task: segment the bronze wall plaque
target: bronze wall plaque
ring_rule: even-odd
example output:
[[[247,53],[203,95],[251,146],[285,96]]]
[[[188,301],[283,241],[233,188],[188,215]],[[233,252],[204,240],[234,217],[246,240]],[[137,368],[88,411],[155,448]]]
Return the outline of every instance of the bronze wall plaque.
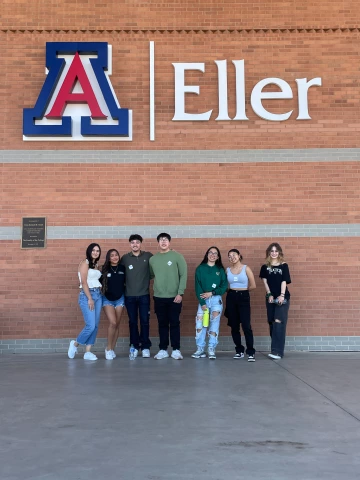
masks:
[[[23,217],[22,220],[21,248],[25,249],[34,248],[46,248],[46,217]]]

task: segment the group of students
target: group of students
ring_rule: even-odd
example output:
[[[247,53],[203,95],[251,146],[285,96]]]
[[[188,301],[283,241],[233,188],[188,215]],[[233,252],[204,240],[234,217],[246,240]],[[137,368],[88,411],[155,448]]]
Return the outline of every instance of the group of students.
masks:
[[[125,305],[129,320],[130,342],[135,359],[141,350],[142,358],[149,358],[152,344],[149,335],[150,305],[150,282],[153,278],[154,308],[158,320],[159,342],[159,352],[153,357],[158,360],[169,357],[168,348],[170,343],[172,349],[171,358],[178,360],[183,359],[180,349],[180,316],[187,279],[187,265],[183,256],[170,248],[171,236],[167,233],[160,233],[157,237],[159,252],[155,254],[141,250],[143,239],[136,233],[129,237],[130,252],[121,257],[117,249],[109,249],[104,264],[100,269],[101,247],[96,243],[90,244],[86,251],[86,259],[80,263],[78,271],[80,290],[78,302],[84,318],[85,326],[76,339],[69,342],[68,357],[74,359],[79,345],[85,345],[84,360],[97,360],[97,356],[90,351],[96,340],[102,307],[109,321],[105,359],[112,360],[116,357],[115,348],[119,334],[120,321]],[[250,267],[242,263],[243,258],[237,249],[231,249],[228,253],[229,267],[225,269],[222,263],[220,250],[212,245],[206,252],[195,272],[195,292],[199,303],[195,320],[196,350],[191,356],[196,359],[203,358],[216,359],[216,349],[219,339],[220,320],[223,312],[223,296],[227,291],[225,313],[235,346],[234,359],[241,359],[247,354],[248,362],[255,362],[255,350],[251,322],[250,291],[256,288],[254,275]],[[271,342],[270,358],[277,360],[283,358],[290,301],[290,294],[287,285],[291,283],[289,268],[279,243],[270,243],[266,251],[265,263],[259,272],[265,288],[265,297]],[[240,325],[244,333],[246,348],[242,345]]]

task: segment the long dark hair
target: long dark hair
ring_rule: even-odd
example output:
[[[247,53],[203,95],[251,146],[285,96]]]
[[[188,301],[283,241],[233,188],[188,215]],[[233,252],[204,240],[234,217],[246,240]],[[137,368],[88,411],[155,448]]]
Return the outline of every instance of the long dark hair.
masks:
[[[95,243],[91,243],[87,248],[86,253],[86,257],[88,261],[89,267],[89,268],[94,269],[98,263],[100,259],[101,255],[101,248],[99,244]],[[94,264],[91,254],[94,247],[98,247],[99,249],[99,256],[95,262]]]
[[[109,272],[111,268],[111,262],[110,257],[112,252],[116,252],[118,254],[119,258],[119,264],[120,262],[120,256],[119,252],[115,249],[114,248],[107,251],[105,262],[101,269],[102,273],[102,292],[106,294],[107,288],[107,279],[108,279],[107,275]]]
[[[201,260],[201,264],[207,264],[208,262],[208,254],[211,249],[216,249],[218,254],[217,259],[215,262],[215,266],[216,265],[220,268],[224,269],[225,270],[223,265],[222,262],[220,250],[216,246],[212,246],[208,248],[202,261]]]

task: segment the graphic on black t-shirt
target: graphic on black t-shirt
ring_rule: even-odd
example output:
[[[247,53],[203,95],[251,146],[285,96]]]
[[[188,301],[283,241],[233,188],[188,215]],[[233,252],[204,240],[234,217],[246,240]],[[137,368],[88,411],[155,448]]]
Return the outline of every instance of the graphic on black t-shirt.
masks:
[[[272,266],[262,265],[259,277],[263,279],[264,278],[266,279],[270,290],[274,297],[278,297],[281,292],[281,284],[284,280],[287,284],[291,284],[291,279],[288,265],[286,263],[280,264],[282,265]],[[288,299],[290,298],[290,291],[286,288],[285,294],[285,298]]]
[[[268,268],[267,266],[267,271],[268,269],[269,273],[272,273],[276,274],[278,273],[282,275],[282,269],[277,267],[273,267],[269,266]]]

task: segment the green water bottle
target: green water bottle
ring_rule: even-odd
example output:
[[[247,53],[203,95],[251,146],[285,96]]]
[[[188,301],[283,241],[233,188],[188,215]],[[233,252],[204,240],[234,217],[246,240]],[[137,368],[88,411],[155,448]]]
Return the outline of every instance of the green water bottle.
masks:
[[[208,327],[209,325],[209,309],[207,309],[203,311],[203,323],[202,321],[203,327]]]

